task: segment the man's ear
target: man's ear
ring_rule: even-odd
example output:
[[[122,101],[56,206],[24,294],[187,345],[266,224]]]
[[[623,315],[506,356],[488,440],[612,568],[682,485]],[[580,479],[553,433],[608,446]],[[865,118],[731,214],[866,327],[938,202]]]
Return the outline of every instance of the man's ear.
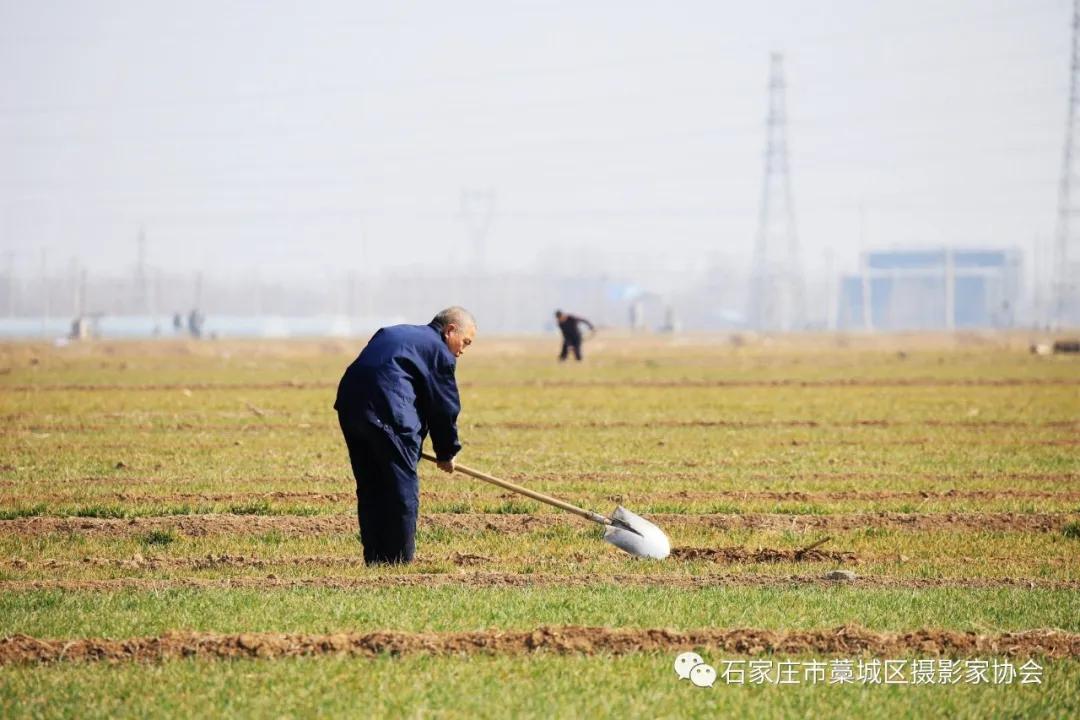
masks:
[[[446,325],[444,329],[444,336],[447,336],[456,331],[457,331],[458,327],[456,324],[451,322]]]

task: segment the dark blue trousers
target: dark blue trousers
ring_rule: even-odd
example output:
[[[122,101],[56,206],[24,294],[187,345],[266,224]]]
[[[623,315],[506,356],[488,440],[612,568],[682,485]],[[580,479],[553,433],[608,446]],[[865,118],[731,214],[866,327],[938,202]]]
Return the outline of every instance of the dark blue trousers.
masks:
[[[582,358],[581,347],[581,338],[575,339],[564,339],[561,351],[559,357],[559,361],[565,361],[568,356],[568,352],[572,349],[576,360],[580,362]]]
[[[416,459],[405,458],[382,429],[374,426],[363,419],[353,418],[339,413],[339,422],[348,450],[356,485],[358,519],[364,558],[367,565],[386,563],[408,563],[414,559],[416,526],[419,503]]]

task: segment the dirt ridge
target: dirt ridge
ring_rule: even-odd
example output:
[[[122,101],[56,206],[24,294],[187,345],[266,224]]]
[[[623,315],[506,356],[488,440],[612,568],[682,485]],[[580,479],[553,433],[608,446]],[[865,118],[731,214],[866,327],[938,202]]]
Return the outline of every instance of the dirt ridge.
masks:
[[[909,484],[913,481],[931,483],[936,487],[975,480],[991,480],[1006,486],[1013,482],[1052,484],[1080,484],[1080,473],[1011,472],[987,473],[976,471],[962,474],[856,470],[829,472],[752,472],[745,477],[749,480],[774,482],[781,480],[791,482],[824,481],[874,481],[888,479]],[[501,477],[522,482],[541,482],[623,480],[634,472],[627,470],[540,472],[523,473],[509,469],[501,472]],[[65,479],[65,485],[114,484],[125,486],[183,484],[196,478],[140,474],[130,474],[126,468],[123,474],[89,475]],[[341,474],[301,473],[291,476],[278,476],[235,478],[236,482],[257,483],[262,486],[280,483],[331,484],[341,487],[351,487],[353,478]],[[664,472],[664,478],[672,480],[688,480],[698,483],[713,477],[691,470],[702,465],[694,461],[684,461],[679,469],[668,467]],[[954,489],[945,491],[933,490],[894,491],[921,493],[949,492],[1045,492],[1041,491],[984,489],[968,491],[959,491]],[[12,487],[29,482],[39,485],[49,480],[34,478],[22,481],[0,480],[0,487]],[[744,490],[716,490],[717,494],[738,494]],[[853,492],[888,493],[892,491],[820,491],[823,492]],[[13,472],[15,467],[0,465],[0,472]]]
[[[690,547],[676,547],[671,549],[670,557],[674,560],[693,561],[705,560],[709,562],[729,564],[740,563],[830,562],[856,564],[860,562],[859,556],[850,551],[811,549],[769,548],[762,547],[752,548],[735,546],[714,548]]]
[[[719,530],[743,529],[796,532],[810,530],[839,532],[870,527],[914,531],[938,530],[1058,532],[1076,515],[1069,513],[929,513],[868,512],[862,513],[809,515],[756,513],[734,514],[650,514],[649,519],[666,528],[705,528]],[[353,514],[329,515],[265,515],[195,514],[114,519],[71,517],[29,517],[0,521],[0,535],[35,536],[56,533],[125,537],[153,530],[174,531],[190,536],[218,534],[264,533],[272,530],[291,535],[356,533],[356,518]],[[583,529],[593,527],[561,514],[429,513],[420,515],[420,529],[443,529],[466,533],[491,531],[508,534],[523,534],[552,528]]]
[[[783,378],[768,380],[711,379],[636,379],[630,378],[606,380],[592,379],[568,380],[541,379],[518,381],[459,381],[459,387],[566,387],[573,388],[596,387],[647,387],[651,388],[714,387],[737,388],[782,387],[812,388],[869,387],[974,387],[1071,386],[1080,385],[1080,380],[1069,378],[941,378],[919,376],[904,378],[853,378],[803,379]],[[108,383],[94,384],[64,383],[14,384],[0,385],[0,391],[13,392],[76,391],[82,392],[119,391],[142,392],[151,391],[212,391],[292,389],[306,390],[336,388],[337,381],[291,381],[216,383]]]
[[[157,636],[122,639],[86,638],[42,639],[20,634],[0,639],[0,664],[36,664],[60,662],[117,661],[158,662],[181,658],[216,659],[256,658],[275,659],[304,656],[343,655],[369,658],[384,654],[475,655],[519,655],[541,652],[565,655],[622,654],[642,652],[671,652],[694,648],[740,655],[798,655],[802,654],[891,657],[916,653],[922,656],[1037,656],[1054,659],[1080,658],[1080,634],[1045,629],[989,634],[936,629],[921,629],[903,633],[875,632],[854,624],[829,629],[781,631],[754,628],[677,630],[662,628],[619,628],[568,626],[542,626],[532,630],[490,630],[467,632],[421,632],[387,631],[322,634],[254,632],[232,634],[174,631]]]
[[[586,420],[561,423],[530,420],[464,421],[459,426],[469,430],[493,429],[508,430],[556,430],[568,428],[607,429],[636,428],[718,428],[744,430],[788,428],[831,429],[957,428],[975,431],[1028,429],[1052,431],[1075,431],[1080,425],[1080,421],[956,420],[940,420],[930,419],[912,422],[881,419],[857,419],[846,421],[832,421],[805,419],[778,419],[763,421],[708,419],[668,419],[643,420]],[[164,431],[184,430],[229,433],[263,433],[269,431],[306,431],[312,429],[337,430],[337,423],[288,420],[253,419],[243,414],[244,423],[230,422],[211,423],[182,420],[166,422],[126,422],[121,425],[125,430]],[[19,424],[14,419],[7,422],[11,431],[47,433],[99,432],[116,429],[116,424],[95,422]]]
[[[640,496],[640,500],[767,500],[812,502],[816,501],[959,500],[1038,499],[1066,502],[1080,501],[1080,491],[1014,490],[953,490],[944,491],[770,491],[766,490],[656,491],[605,495],[606,500],[621,503],[627,496]],[[129,492],[109,492],[80,495],[69,493],[40,493],[4,494],[4,503],[63,503],[126,502],[152,504],[195,502],[301,501],[317,503],[355,502],[354,492],[282,491],[246,492],[204,492],[152,494]],[[476,501],[519,498],[513,493],[491,494],[431,491],[421,490],[421,500],[431,502]]]
[[[475,571],[439,572],[361,576],[320,576],[285,578],[271,574],[264,577],[204,578],[119,578],[104,580],[0,580],[0,592],[52,591],[95,592],[231,589],[280,590],[309,589],[352,590],[386,588],[444,587],[493,588],[569,587],[592,588],[604,586],[695,589],[722,587],[787,588],[808,586],[826,588],[842,586],[860,589],[967,589],[1080,590],[1080,580],[1049,580],[1041,578],[1006,577],[945,577],[937,578],[878,576],[858,576],[853,580],[832,580],[820,575],[771,575],[744,573],[644,574],[580,575]]]
[[[0,560],[0,567],[19,569],[37,568],[64,569],[95,567],[147,570],[167,568],[182,568],[196,570],[216,568],[262,568],[278,566],[303,567],[354,567],[363,566],[362,558],[355,556],[329,555],[293,556],[273,558],[220,553],[191,557],[145,556],[140,553],[128,558],[87,556],[76,560],[47,559],[38,561],[15,558]],[[812,549],[803,551],[798,549],[761,547],[751,548],[734,546],[717,548],[677,547],[671,550],[672,560],[692,561],[697,560],[726,564],[745,563],[820,562],[859,563],[860,559],[854,552]],[[456,552],[448,557],[457,565],[474,565],[495,562],[494,558]],[[576,557],[580,562],[585,557]]]

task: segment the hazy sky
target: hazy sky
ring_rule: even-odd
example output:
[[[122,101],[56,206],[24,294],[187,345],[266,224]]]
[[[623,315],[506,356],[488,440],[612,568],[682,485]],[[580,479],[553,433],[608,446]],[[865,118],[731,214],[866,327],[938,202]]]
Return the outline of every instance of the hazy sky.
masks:
[[[145,225],[151,266],[271,275],[341,272],[368,259],[374,268],[422,263],[467,266],[473,257],[461,206],[462,189],[494,189],[488,262],[493,269],[561,265],[605,268],[643,278],[699,271],[715,262],[741,269],[749,264],[759,206],[770,51],[785,54],[794,203],[803,253],[810,268],[821,267],[830,247],[840,268],[855,266],[862,205],[869,247],[945,244],[1029,247],[1053,232],[1067,100],[1071,9],[1068,0],[988,0],[653,2],[575,0],[416,2],[204,2],[0,0],[0,250],[15,252],[16,268],[36,272],[42,246],[58,269],[75,257],[95,271],[132,265],[139,225]]]

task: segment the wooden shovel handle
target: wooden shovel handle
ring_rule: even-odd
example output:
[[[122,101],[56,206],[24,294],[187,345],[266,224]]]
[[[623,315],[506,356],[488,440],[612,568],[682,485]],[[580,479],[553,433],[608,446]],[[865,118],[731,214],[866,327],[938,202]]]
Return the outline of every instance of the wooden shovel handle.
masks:
[[[542,493],[537,492],[516,484],[467,467],[455,462],[455,470],[475,478],[572,513],[591,521],[604,525],[612,525],[611,521],[602,515],[576,506]],[[421,455],[424,459],[437,463],[437,458],[429,453],[422,452]]]

